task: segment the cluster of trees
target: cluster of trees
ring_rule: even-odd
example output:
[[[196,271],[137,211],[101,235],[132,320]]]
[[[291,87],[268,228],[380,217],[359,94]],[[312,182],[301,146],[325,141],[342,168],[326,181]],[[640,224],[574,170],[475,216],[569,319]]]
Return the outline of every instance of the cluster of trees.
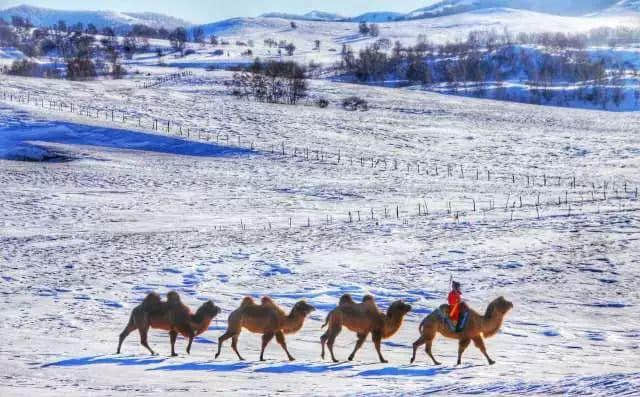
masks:
[[[600,87],[596,90],[576,89],[577,99],[598,103],[611,101],[617,105],[625,100],[625,76],[640,77],[640,73],[631,62],[620,62],[606,55],[594,56],[585,49],[590,45],[604,42],[640,42],[640,30],[625,28],[611,29],[607,28],[594,30],[584,34],[544,33],[511,35],[507,32],[499,34],[494,31],[470,32],[466,40],[440,45],[430,44],[423,35],[415,46],[403,46],[398,41],[389,52],[390,43],[380,40],[355,54],[349,47],[343,46],[341,61],[337,68],[363,82],[381,81],[387,78],[428,85],[445,83],[454,92],[461,90],[468,94],[485,95],[485,85],[499,86],[499,96],[508,94],[502,87],[506,79],[515,80],[530,86],[533,92],[540,93],[540,100],[548,100],[558,92],[551,87],[560,84],[573,83],[577,86]]]
[[[263,39],[264,45],[270,48],[278,48],[279,55],[281,55],[283,50],[285,50],[288,56],[292,56],[296,50],[296,46],[292,43],[288,42],[284,40],[277,41],[272,38]],[[319,40],[316,40],[316,45],[318,49],[320,44]]]
[[[178,27],[172,31],[162,28],[156,29],[143,25],[134,25],[128,33],[124,34],[120,41],[113,28],[106,27],[99,31],[94,25],[78,23],[70,26],[64,21],[60,21],[49,28],[35,28],[29,20],[18,16],[13,16],[9,24],[0,18],[0,46],[17,48],[27,57],[36,57],[51,56],[54,60],[53,65],[45,66],[29,61],[18,61],[6,72],[18,75],[49,77],[60,77],[64,70],[69,79],[83,79],[92,78],[98,75],[110,75],[116,78],[122,77],[126,72],[121,63],[122,56],[130,59],[138,52],[150,51],[149,38],[160,38],[169,40],[173,49],[183,55],[190,35],[184,27]],[[197,28],[192,33],[194,40],[204,43],[204,32]],[[62,69],[58,63],[63,62]]]
[[[378,25],[373,23],[369,24],[365,22],[361,22],[359,25],[358,29],[360,34],[367,35],[374,37],[375,37],[379,36],[380,32],[379,26]]]
[[[231,83],[232,89],[232,94],[238,97],[272,103],[280,103],[295,104],[307,95],[308,85],[305,67],[291,61],[287,62],[277,61],[262,62],[257,58],[254,62],[247,70],[234,73]]]

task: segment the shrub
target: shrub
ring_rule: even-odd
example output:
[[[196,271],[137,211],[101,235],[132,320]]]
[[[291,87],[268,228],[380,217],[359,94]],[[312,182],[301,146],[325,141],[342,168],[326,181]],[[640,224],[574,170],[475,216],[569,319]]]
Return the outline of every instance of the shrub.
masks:
[[[216,56],[220,56],[224,55],[224,51],[220,49],[217,49],[213,51],[213,55]]]
[[[329,101],[325,98],[320,98],[316,101],[316,105],[320,108],[327,108],[329,104]]]
[[[342,106],[345,110],[354,111],[358,110],[367,111],[368,109],[368,105],[367,101],[357,96],[351,96],[346,98],[342,102]]]
[[[17,60],[13,62],[7,73],[11,75],[23,76],[28,77],[36,77],[41,76],[43,72],[41,67],[37,63],[33,62],[24,59],[22,60]]]
[[[184,53],[185,56],[195,54],[195,50],[193,49],[187,49]]]

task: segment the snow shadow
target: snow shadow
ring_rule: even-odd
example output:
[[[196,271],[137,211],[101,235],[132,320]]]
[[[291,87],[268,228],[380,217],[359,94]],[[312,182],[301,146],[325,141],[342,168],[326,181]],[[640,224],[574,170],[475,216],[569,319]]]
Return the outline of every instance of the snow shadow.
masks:
[[[42,368],[51,367],[74,367],[104,364],[113,364],[126,366],[149,365],[162,363],[167,358],[152,358],[148,357],[144,358],[132,356],[117,357],[113,356],[86,356],[88,357],[73,358],[45,364],[41,366]]]
[[[254,372],[261,373],[320,373],[333,372],[352,369],[353,365],[332,364],[324,365],[316,365],[300,363],[294,364],[287,364],[276,366],[263,367],[255,370]]]
[[[49,143],[101,147],[115,149],[134,150],[177,155],[201,157],[229,157],[256,153],[250,150],[208,143],[196,142],[170,136],[166,136],[120,129],[104,128],[64,122],[52,122],[47,125],[30,125],[12,126],[0,129],[0,158],[15,160],[45,161],[52,156],[49,152],[56,152],[36,143]]]
[[[240,362],[228,364],[221,363],[219,364],[190,362],[192,363],[187,363],[163,366],[147,369],[149,371],[193,371],[216,372],[231,372],[245,369],[251,366],[249,363]]]

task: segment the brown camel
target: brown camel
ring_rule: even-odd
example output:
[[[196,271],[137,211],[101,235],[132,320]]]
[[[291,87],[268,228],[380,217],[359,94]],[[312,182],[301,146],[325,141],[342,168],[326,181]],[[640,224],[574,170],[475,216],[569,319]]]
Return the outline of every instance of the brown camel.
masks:
[[[380,349],[381,341],[394,335],[401,326],[404,316],[411,310],[411,306],[400,300],[393,302],[385,314],[380,311],[371,295],[364,296],[362,303],[355,303],[349,294],[345,294],[340,298],[339,305],[329,313],[323,326],[330,325],[321,338],[322,351],[321,356],[323,360],[325,356],[325,343],[326,343],[333,361],[338,362],[334,355],[333,348],[336,337],[341,331],[343,325],[352,331],[357,333],[358,338],[354,349],[349,357],[349,361],[353,360],[356,353],[361,347],[370,332],[380,360],[383,364],[387,362],[382,355]]]
[[[487,359],[490,365],[495,363],[487,353],[483,338],[488,338],[494,336],[499,330],[506,314],[513,308],[513,304],[503,297],[499,297],[489,304],[484,315],[482,315],[467,307],[468,313],[466,324],[461,332],[453,332],[445,322],[445,316],[449,316],[449,305],[445,304],[441,305],[438,309],[427,316],[420,324],[419,328],[421,337],[413,343],[413,355],[410,362],[415,362],[416,351],[420,346],[426,343],[425,351],[437,366],[441,364],[432,356],[432,342],[438,332],[446,337],[459,340],[459,344],[457,365],[461,365],[461,356],[472,340]]]
[[[284,334],[294,334],[301,329],[306,318],[315,308],[304,301],[300,301],[295,304],[288,315],[268,297],[263,297],[260,304],[256,304],[252,298],[246,296],[239,307],[229,315],[226,333],[219,337],[217,353],[214,358],[219,358],[223,342],[232,337],[232,348],[240,360],[244,360],[237,349],[237,341],[243,327],[254,333],[262,334],[262,344],[260,356],[260,361],[264,361],[264,350],[274,336],[287,355],[289,360],[294,360],[287,348]]]
[[[142,303],[133,309],[128,324],[120,335],[117,354],[121,351],[122,343],[129,334],[137,328],[139,332],[141,344],[149,350],[151,354],[156,355],[147,343],[148,329],[153,328],[170,331],[171,355],[176,357],[175,344],[178,333],[189,339],[186,351],[190,354],[191,346],[194,338],[207,330],[213,318],[219,313],[220,309],[209,300],[200,306],[194,315],[181,301],[179,296],[176,292],[172,291],[167,294],[167,302],[163,301],[157,293],[151,293],[144,299]]]

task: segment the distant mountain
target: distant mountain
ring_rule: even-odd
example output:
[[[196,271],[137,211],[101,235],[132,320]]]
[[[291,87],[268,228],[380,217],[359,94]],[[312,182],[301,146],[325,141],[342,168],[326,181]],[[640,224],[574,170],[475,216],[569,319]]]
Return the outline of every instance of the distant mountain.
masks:
[[[640,13],[640,0],[620,0],[616,4],[605,11],[607,13],[618,13],[633,12]]]
[[[161,14],[149,12],[139,13],[129,13],[109,11],[74,11],[60,10],[22,5],[5,9],[0,11],[0,17],[6,21],[10,21],[12,16],[18,16],[29,19],[36,26],[48,27],[56,23],[61,20],[65,21],[67,25],[72,25],[79,22],[85,25],[92,23],[99,29],[109,26],[117,30],[125,30],[135,24],[142,24],[156,28],[163,26],[168,29],[174,29],[179,26],[189,26],[192,24],[181,19]]]
[[[551,14],[564,15],[584,15],[604,10],[621,2],[620,0],[507,0],[444,0],[427,7],[412,11],[406,16],[408,19],[436,17],[489,8],[507,8],[522,9]],[[638,3],[638,0],[624,0],[622,2]]]
[[[337,14],[319,11],[312,11],[302,15],[274,12],[261,15],[260,17],[267,18],[279,18],[293,20],[325,21],[341,21],[349,19]]]
[[[371,12],[360,15],[356,17],[350,18],[351,21],[360,22],[385,22],[392,21],[404,18],[406,14],[399,13],[395,12],[386,12]]]

